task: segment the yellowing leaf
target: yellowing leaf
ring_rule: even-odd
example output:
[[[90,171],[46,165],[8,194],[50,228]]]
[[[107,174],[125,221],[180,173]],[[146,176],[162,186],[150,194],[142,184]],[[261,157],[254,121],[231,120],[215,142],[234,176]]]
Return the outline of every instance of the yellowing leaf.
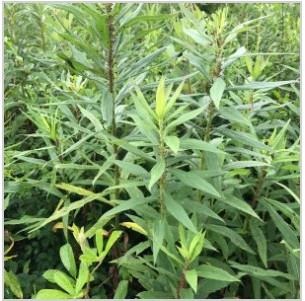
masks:
[[[131,222],[124,222],[120,223],[120,224],[137,232],[147,236],[147,232],[139,225],[137,223]]]
[[[157,116],[159,119],[163,119],[166,107],[166,103],[165,88],[165,80],[163,76],[160,81],[159,85],[157,89],[156,96],[156,112]]]

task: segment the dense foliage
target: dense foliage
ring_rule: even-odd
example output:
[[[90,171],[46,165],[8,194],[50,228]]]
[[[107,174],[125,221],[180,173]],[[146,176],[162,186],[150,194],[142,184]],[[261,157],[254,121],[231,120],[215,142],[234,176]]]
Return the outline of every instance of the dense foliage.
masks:
[[[70,298],[299,298],[299,141],[299,4],[64,4],[5,4],[4,16],[5,74],[4,85],[5,193],[4,198],[5,222],[5,298],[65,299]]]

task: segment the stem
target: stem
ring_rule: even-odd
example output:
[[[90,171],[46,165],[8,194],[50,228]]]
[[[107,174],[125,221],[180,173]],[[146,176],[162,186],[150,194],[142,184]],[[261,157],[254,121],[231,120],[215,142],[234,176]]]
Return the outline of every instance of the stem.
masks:
[[[164,172],[159,181],[159,192],[160,210],[161,216],[163,216],[165,211],[164,200],[165,181],[165,172]],[[164,141],[163,122],[161,119],[159,122],[159,137],[160,141],[159,154],[160,160],[164,160],[165,162],[165,154]]]
[[[90,283],[90,279],[101,265],[103,261],[104,258],[102,258],[94,268],[91,272],[88,277],[87,282],[85,293],[85,298],[88,299],[89,299]]]
[[[108,16],[107,23],[109,35],[109,43],[107,60],[108,70],[108,89],[112,99],[112,114],[111,133],[113,137],[116,137],[117,133],[116,119],[115,112],[115,92],[114,85],[115,87],[114,64],[114,51],[113,47],[115,36],[113,20],[113,15],[112,17],[111,10],[112,4],[108,4],[107,7]],[[119,167],[115,164],[114,171],[114,185],[119,185],[119,180],[120,174]],[[113,147],[115,159],[117,159],[118,149],[117,145],[113,142]],[[115,188],[114,193],[114,199],[118,199],[119,194],[119,190]],[[116,223],[118,226],[118,217],[116,217]]]
[[[263,188],[264,182],[266,176],[266,172],[265,169],[263,169],[259,171],[259,174],[255,189],[253,197],[251,203],[253,208],[256,207],[257,202],[261,194]]]
[[[179,278],[178,285],[176,289],[176,294],[178,299],[182,298],[181,297],[181,289],[185,288],[186,284],[185,275],[185,273],[187,269],[189,264],[187,263],[189,262],[185,262],[185,263],[182,270]]]

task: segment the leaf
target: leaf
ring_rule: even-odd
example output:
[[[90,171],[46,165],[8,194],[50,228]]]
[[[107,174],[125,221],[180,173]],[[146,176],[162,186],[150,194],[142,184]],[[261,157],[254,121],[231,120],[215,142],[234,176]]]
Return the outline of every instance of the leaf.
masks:
[[[147,171],[141,166],[130,162],[118,160],[114,160],[114,163],[120,167],[120,168],[129,173],[139,176],[147,175]]]
[[[104,237],[104,231],[102,229],[98,229],[96,232],[95,237],[96,249],[97,247],[98,255],[100,255],[101,254],[103,250],[104,240],[103,235]]]
[[[64,266],[71,275],[75,278],[76,276],[76,265],[72,248],[68,243],[66,244],[60,248],[60,257],[62,262]]]
[[[102,217],[104,219],[107,217],[112,216],[118,213],[128,210],[133,209],[138,206],[143,204],[147,203],[147,200],[137,199],[132,199],[130,200],[122,201],[116,206],[105,213]]]
[[[163,243],[163,241],[165,234],[165,225],[164,220],[161,219],[159,220],[154,221],[152,230],[153,242],[153,255],[154,263],[155,265],[158,255],[158,254]]]
[[[186,122],[187,121],[194,118],[201,113],[202,113],[203,109],[204,108],[198,108],[198,109],[185,113],[179,117],[175,120],[170,123],[166,128],[167,132],[170,129],[179,125]]]
[[[223,95],[223,93],[225,89],[226,85],[223,79],[221,78],[217,78],[213,84],[210,90],[210,96],[213,101],[216,108],[219,109],[220,101]]]
[[[62,291],[54,289],[43,289],[39,291],[36,296],[35,299],[43,299],[41,300],[48,299],[54,300],[67,299],[71,299],[71,296],[68,294]]]
[[[187,214],[184,208],[167,193],[165,193],[165,203],[168,213],[172,215],[174,217],[187,228],[192,231],[192,232],[197,233],[197,231],[194,225]]]
[[[204,264],[199,266],[196,269],[199,277],[204,277],[202,278],[217,280],[221,281],[234,282],[240,282],[240,280],[226,271],[222,269],[211,265]]]
[[[228,238],[231,242],[239,248],[240,248],[248,252],[248,253],[255,254],[253,251],[243,238],[235,231],[227,227],[216,225],[208,225],[207,227],[208,229],[217,233]]]
[[[11,271],[7,272],[4,268],[4,283],[12,292],[17,298],[22,299],[23,297],[23,293],[18,279],[16,275]]]
[[[114,231],[113,231],[110,236],[106,244],[105,248],[103,252],[105,252],[105,254],[109,254],[107,253],[109,252],[111,248],[114,244],[120,237],[122,233],[122,231],[116,231],[118,230]]]
[[[57,270],[54,270],[53,278],[56,284],[67,292],[71,295],[75,294],[74,293],[74,286],[75,284],[72,278],[69,277],[69,276],[62,272]]]
[[[185,273],[185,278],[187,282],[194,291],[195,293],[197,292],[197,288],[198,276],[197,272],[194,268],[193,270],[187,270]]]
[[[262,142],[258,140],[254,136],[247,133],[232,131],[234,130],[224,129],[219,130],[225,135],[233,139],[233,142],[237,141],[236,142],[254,147],[260,149],[272,152],[272,148],[271,148]]]
[[[282,277],[284,278],[293,280],[295,278],[291,275],[277,270],[267,269],[263,269],[259,267],[250,265],[246,265],[237,263],[233,261],[229,261],[231,267],[235,268],[252,276],[257,277]]]
[[[257,214],[247,202],[236,197],[230,194],[228,194],[223,197],[219,199],[219,200],[232,207],[237,209],[254,217],[261,221],[261,219]]]
[[[193,39],[194,41],[202,46],[206,47],[210,42],[210,40],[204,36],[203,32],[200,32],[200,34],[197,30],[191,29],[183,28],[183,32]]]
[[[254,161],[235,161],[237,162],[232,162],[225,165],[225,169],[227,170],[234,169],[242,168],[257,167],[265,166],[269,166],[271,165],[264,162]]]
[[[296,201],[299,205],[300,203],[300,199],[290,188],[283,184],[278,182],[276,182],[274,183],[280,186],[286,190]]]
[[[127,295],[128,291],[128,280],[121,280],[118,285],[116,289],[115,294],[113,298],[116,299],[125,299]]]
[[[79,270],[78,277],[76,281],[75,290],[76,294],[80,293],[85,284],[89,281],[89,269],[87,263],[86,263],[82,261],[81,260]]]
[[[251,126],[251,124],[250,120],[234,107],[224,107],[220,109],[220,116],[230,121],[230,122],[242,124],[247,126]]]
[[[166,167],[164,159],[161,159],[157,161],[157,162],[153,167],[150,172],[151,176],[150,181],[148,187],[149,190],[151,191],[152,186],[160,179],[164,172]]]
[[[119,224],[123,226],[124,226],[133,230],[146,236],[147,236],[147,232],[139,225],[137,223],[131,222],[123,222]]]
[[[300,248],[299,247],[299,242],[296,231],[292,229],[290,225],[287,223],[285,221],[276,211],[273,207],[268,204],[269,203],[263,202],[264,205],[267,209],[275,225],[281,233],[288,244],[294,249]]]
[[[251,233],[254,240],[257,246],[258,253],[265,267],[267,268],[267,241],[265,236],[264,233],[259,226],[258,226],[251,220],[249,224]]]
[[[191,171],[187,172],[180,170],[174,170],[173,173],[175,176],[177,178],[186,185],[190,187],[195,188],[218,198],[220,197],[220,195],[212,185],[202,178],[200,173],[203,171]]]
[[[265,90],[265,91],[279,87],[285,85],[296,83],[298,83],[298,81],[296,80],[289,80],[291,81],[286,81],[268,82],[255,82],[255,81],[250,83],[238,86],[228,87],[227,90]]]
[[[178,137],[176,136],[166,136],[164,139],[165,142],[170,149],[176,154],[179,150],[180,141]]]
[[[185,138],[180,140],[180,148],[182,149],[201,150],[209,152],[223,154],[227,154],[221,150],[217,149],[217,148],[214,144],[200,140],[196,139],[189,138]]]
[[[95,129],[96,132],[103,131],[103,127],[101,123],[94,115],[94,114],[78,105],[79,108],[81,112],[85,117],[89,119],[92,124],[94,125]]]

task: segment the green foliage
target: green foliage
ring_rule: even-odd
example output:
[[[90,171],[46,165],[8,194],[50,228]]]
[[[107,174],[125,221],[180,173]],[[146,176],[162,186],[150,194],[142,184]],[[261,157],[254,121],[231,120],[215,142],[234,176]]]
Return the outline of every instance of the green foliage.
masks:
[[[185,298],[299,298],[300,227],[299,164],[300,155],[299,30],[299,4],[142,4],[123,3],[23,4],[7,3],[4,7],[4,97],[4,150],[5,266],[4,281],[6,298],[66,299],[81,298],[105,299],[144,298],[156,299]]]

